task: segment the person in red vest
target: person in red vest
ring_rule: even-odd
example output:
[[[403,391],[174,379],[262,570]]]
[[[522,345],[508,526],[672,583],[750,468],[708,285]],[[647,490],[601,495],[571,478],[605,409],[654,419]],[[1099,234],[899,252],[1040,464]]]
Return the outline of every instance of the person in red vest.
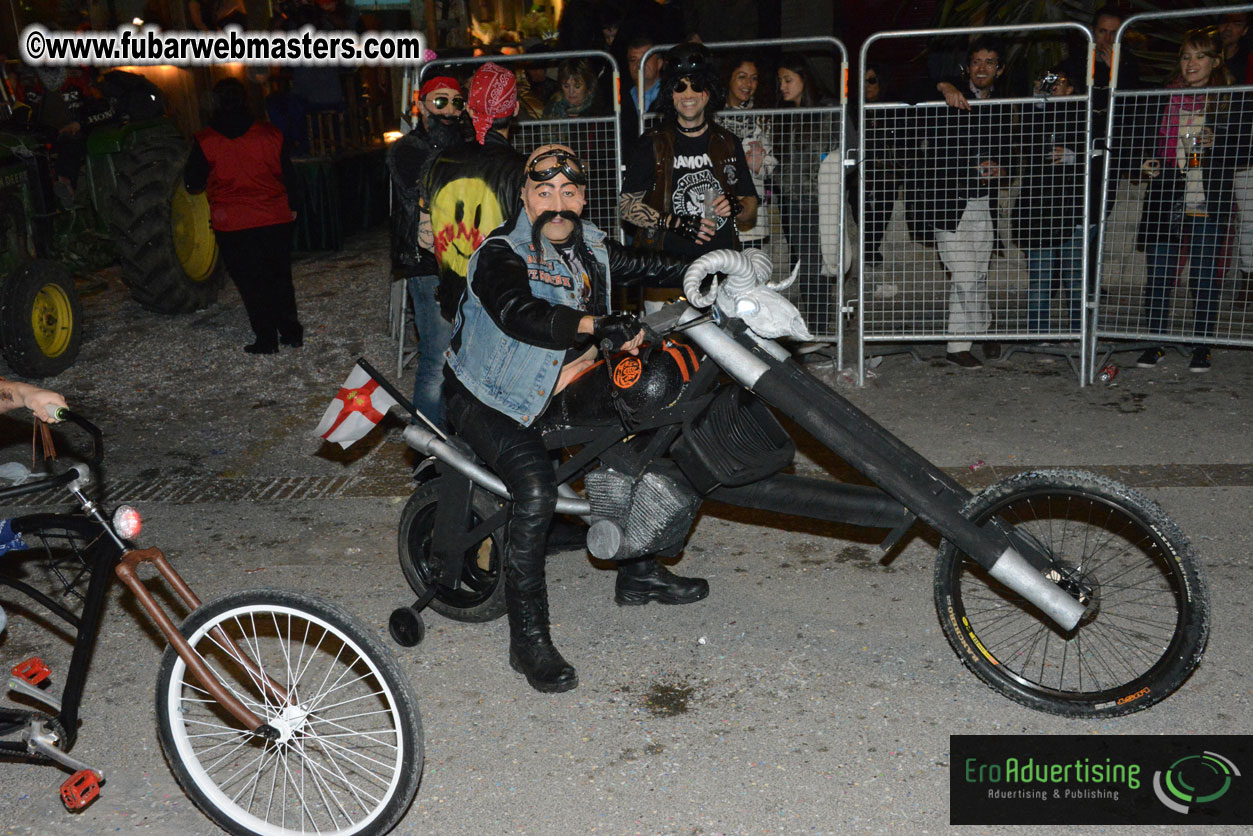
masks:
[[[223,260],[243,300],[255,338],[243,351],[253,354],[275,354],[280,344],[299,348],[303,343],[303,329],[298,319],[291,270],[291,252],[297,179],[282,133],[270,123],[257,121],[250,112],[244,83],[229,77],[213,86],[214,109],[209,126],[197,133],[183,176],[189,193],[207,191],[211,221]]]

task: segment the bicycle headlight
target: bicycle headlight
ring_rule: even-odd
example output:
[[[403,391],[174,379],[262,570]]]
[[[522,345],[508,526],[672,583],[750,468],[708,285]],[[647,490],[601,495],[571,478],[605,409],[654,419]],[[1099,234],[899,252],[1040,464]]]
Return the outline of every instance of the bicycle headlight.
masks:
[[[112,521],[115,530],[120,537],[127,540],[133,540],[141,531],[143,524],[142,516],[138,510],[128,505],[122,505],[115,510]]]

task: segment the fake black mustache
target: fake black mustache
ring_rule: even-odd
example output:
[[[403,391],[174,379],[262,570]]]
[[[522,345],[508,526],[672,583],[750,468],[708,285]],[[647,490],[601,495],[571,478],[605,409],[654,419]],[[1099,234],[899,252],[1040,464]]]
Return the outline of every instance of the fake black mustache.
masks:
[[[552,220],[559,217],[570,222],[572,225],[574,240],[581,238],[582,230],[579,215],[571,210],[546,210],[536,217],[532,230],[532,239],[536,252],[541,251],[541,237],[543,227]]]

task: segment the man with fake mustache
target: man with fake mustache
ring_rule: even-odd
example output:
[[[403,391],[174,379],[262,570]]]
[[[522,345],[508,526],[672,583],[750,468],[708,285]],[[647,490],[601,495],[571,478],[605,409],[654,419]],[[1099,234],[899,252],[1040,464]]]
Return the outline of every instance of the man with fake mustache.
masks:
[[[555,396],[595,363],[596,347],[607,342],[613,349],[636,353],[645,336],[635,315],[610,312],[611,280],[620,287],[643,283],[678,286],[687,262],[666,255],[623,247],[580,215],[586,202],[587,167],[567,146],[544,145],[529,156],[522,194],[523,212],[499,227],[470,258],[466,290],[460,302],[445,371],[444,393],[449,423],[508,487],[514,506],[507,527],[504,578],[510,633],[510,663],[537,691],[562,692],[578,686],[576,671],[555,648],[550,637],[545,572],[546,536],[556,507],[557,485],[549,451],[545,448],[542,428]],[[675,576],[651,556],[619,564],[615,598],[618,604],[691,603],[707,596],[708,582]]]

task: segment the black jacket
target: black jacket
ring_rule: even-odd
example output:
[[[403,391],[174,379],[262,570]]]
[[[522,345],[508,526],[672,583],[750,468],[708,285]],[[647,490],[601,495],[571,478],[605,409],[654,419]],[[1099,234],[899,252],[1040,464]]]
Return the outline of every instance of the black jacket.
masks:
[[[943,104],[923,104],[916,107],[908,154],[911,158],[912,180],[917,186],[911,193],[910,212],[915,226],[924,229],[955,230],[968,200],[992,195],[1008,177],[1013,155],[1011,130],[1016,105],[971,98],[971,111],[963,111]],[[980,162],[995,162],[1001,168],[1001,178],[991,179],[980,176]],[[961,89],[965,89],[965,81],[950,81]],[[994,90],[992,99],[999,97]]]
[[[585,315],[599,316],[608,312],[608,300],[596,296],[586,312],[538,299],[532,294],[526,264],[503,238],[497,238],[484,243],[476,265],[474,289],[483,306],[502,331],[530,344],[553,348],[566,348],[578,344],[577,328],[579,319]],[[662,253],[625,246],[610,238],[604,240],[608,256],[610,278],[614,287],[679,287],[688,264],[686,260]],[[584,266],[598,273],[600,266],[589,250],[580,256]],[[604,287],[603,277],[595,274],[591,279],[593,288]]]
[[[1219,96],[1219,103],[1207,113],[1205,125],[1215,133],[1212,147],[1205,149],[1199,160],[1208,218],[1224,226],[1230,218],[1233,200],[1233,179],[1235,171],[1250,167],[1251,123],[1252,115],[1248,109],[1253,103],[1243,92],[1210,94]],[[1185,177],[1175,159],[1161,159],[1161,127],[1170,97],[1164,94],[1150,100],[1152,104],[1141,111],[1139,136],[1142,140],[1140,161],[1160,158],[1160,175],[1151,179],[1144,198],[1136,246],[1141,249],[1165,237],[1180,235],[1185,189]]]
[[[437,297],[444,317],[450,322],[454,319],[457,305],[465,288],[465,276],[469,257],[497,226],[515,216],[521,209],[521,190],[525,175],[525,158],[498,131],[488,131],[484,145],[469,141],[441,150],[430,166],[425,179],[426,192],[429,196],[440,281]]]
[[[454,127],[446,128],[439,124],[433,134],[428,132],[422,122],[418,121],[412,130],[392,143],[387,152],[387,163],[395,196],[391,216],[391,244],[392,266],[407,275],[433,276],[437,274],[438,266],[433,251],[419,246],[419,228],[424,207],[430,202],[425,190],[426,173],[440,150],[461,142],[459,131]]]
[[[1015,244],[1024,249],[1050,248],[1073,237],[1075,226],[1083,222],[1084,170],[1087,160],[1086,114],[1083,101],[1042,101],[1025,106],[1018,133],[1016,170],[1021,173],[1021,191],[1012,213],[1012,225]],[[1058,163],[1052,161],[1053,147],[1062,147],[1071,152]],[[1099,182],[1093,184],[1092,195],[1099,195]]]

